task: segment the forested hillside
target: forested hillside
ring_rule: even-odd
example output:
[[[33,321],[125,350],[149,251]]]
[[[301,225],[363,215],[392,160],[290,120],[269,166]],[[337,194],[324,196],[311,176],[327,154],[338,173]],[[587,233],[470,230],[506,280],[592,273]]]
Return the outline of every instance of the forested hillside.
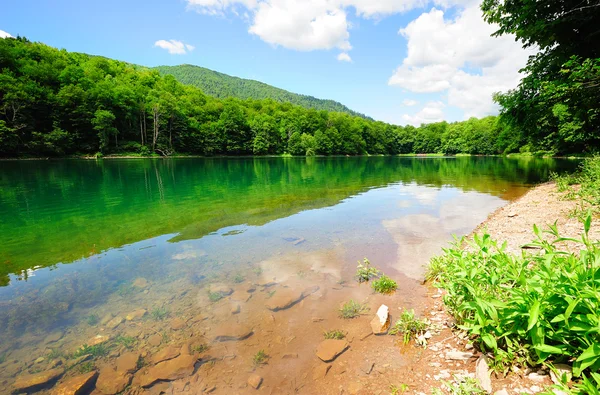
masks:
[[[170,75],[162,76],[156,71],[109,59],[64,51],[21,38],[0,39],[0,156],[7,157],[138,153],[143,155],[156,154],[243,155],[288,154],[297,155],[434,153],[438,152],[449,153],[494,154],[513,149],[512,131],[498,124],[496,117],[490,117],[449,124],[445,122],[430,124],[419,127],[392,125],[339,112],[310,109],[269,99],[220,99],[206,95],[198,88],[182,84]]]
[[[239,78],[194,65],[181,65],[177,66],[161,66],[153,68],[163,75],[172,75],[181,83],[194,86],[201,89],[205,94],[223,99],[231,97],[243,99],[272,99],[278,102],[294,104],[309,109],[343,112],[353,115],[365,117],[365,116],[350,109],[337,101],[318,99],[311,96],[296,94],[258,81]]]

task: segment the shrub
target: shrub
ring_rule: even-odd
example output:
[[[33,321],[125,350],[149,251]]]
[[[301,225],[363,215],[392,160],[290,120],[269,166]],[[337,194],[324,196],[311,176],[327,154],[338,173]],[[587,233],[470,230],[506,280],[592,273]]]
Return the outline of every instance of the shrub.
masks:
[[[385,275],[382,275],[379,279],[372,282],[372,287],[374,291],[382,294],[388,294],[392,293],[396,291],[398,287],[396,281]]]
[[[512,363],[535,365],[552,362],[573,362],[573,375],[580,378],[584,372],[590,372],[594,380],[600,378],[596,374],[600,368],[600,296],[600,243],[589,238],[592,217],[589,213],[584,222],[584,232],[579,239],[569,239],[561,237],[555,224],[544,232],[534,225],[535,240],[528,246],[537,248],[538,253],[516,256],[505,252],[506,244],[500,245],[487,234],[475,236],[473,242],[467,243],[469,248],[460,248],[464,239],[445,251],[443,256],[444,270],[439,276],[437,285],[447,290],[444,301],[460,327],[470,333],[483,352],[491,352],[494,357],[494,369],[506,371]],[[578,243],[582,248],[579,254],[561,250],[556,243],[565,241]],[[553,241],[547,241],[543,236],[550,236]]]

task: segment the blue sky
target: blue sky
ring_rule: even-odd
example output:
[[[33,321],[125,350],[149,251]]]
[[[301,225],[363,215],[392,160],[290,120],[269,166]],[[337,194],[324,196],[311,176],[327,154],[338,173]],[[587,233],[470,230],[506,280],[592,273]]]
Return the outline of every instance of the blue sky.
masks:
[[[400,124],[430,122],[445,119],[451,121],[497,113],[490,97],[494,91],[512,88],[518,83],[518,69],[524,65],[527,54],[511,37],[489,38],[494,29],[482,21],[477,1],[466,0],[426,2],[422,0],[108,0],[101,2],[66,0],[20,0],[5,3],[0,18],[0,29],[14,36],[19,35],[59,48],[98,55],[148,66],[194,64],[236,76],[254,79],[291,91],[339,101],[351,108],[380,120]],[[170,53],[169,48],[173,43],[183,46],[179,54]]]

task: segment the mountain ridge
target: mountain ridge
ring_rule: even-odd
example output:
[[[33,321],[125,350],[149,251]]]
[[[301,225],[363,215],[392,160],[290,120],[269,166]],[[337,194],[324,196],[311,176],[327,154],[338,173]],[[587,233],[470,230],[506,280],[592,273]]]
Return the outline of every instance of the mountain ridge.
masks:
[[[205,94],[222,99],[229,97],[234,97],[242,99],[272,99],[278,102],[286,102],[304,107],[308,109],[322,110],[345,113],[367,119],[372,118],[351,109],[341,103],[330,99],[320,99],[313,96],[295,93],[265,83],[260,81],[233,76],[203,67],[189,64],[183,64],[175,66],[159,66],[151,68],[163,75],[171,75],[183,84],[194,86],[201,89]]]

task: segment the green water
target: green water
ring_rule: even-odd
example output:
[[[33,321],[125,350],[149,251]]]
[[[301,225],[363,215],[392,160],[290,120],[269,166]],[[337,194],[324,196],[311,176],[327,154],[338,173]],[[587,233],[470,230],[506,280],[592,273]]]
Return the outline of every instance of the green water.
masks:
[[[7,285],[11,275],[26,276],[29,269],[70,262],[113,248],[167,234],[171,242],[200,238],[225,227],[239,225],[259,225],[306,210],[332,206],[358,193],[396,183],[414,183],[421,186],[434,187],[450,186],[465,191],[475,191],[505,198],[523,193],[522,187],[547,179],[550,172],[574,168],[574,163],[538,159],[516,160],[500,158],[426,158],[360,157],[356,158],[290,158],[131,160],[109,160],[91,161],[79,160],[0,162],[0,284]]]

